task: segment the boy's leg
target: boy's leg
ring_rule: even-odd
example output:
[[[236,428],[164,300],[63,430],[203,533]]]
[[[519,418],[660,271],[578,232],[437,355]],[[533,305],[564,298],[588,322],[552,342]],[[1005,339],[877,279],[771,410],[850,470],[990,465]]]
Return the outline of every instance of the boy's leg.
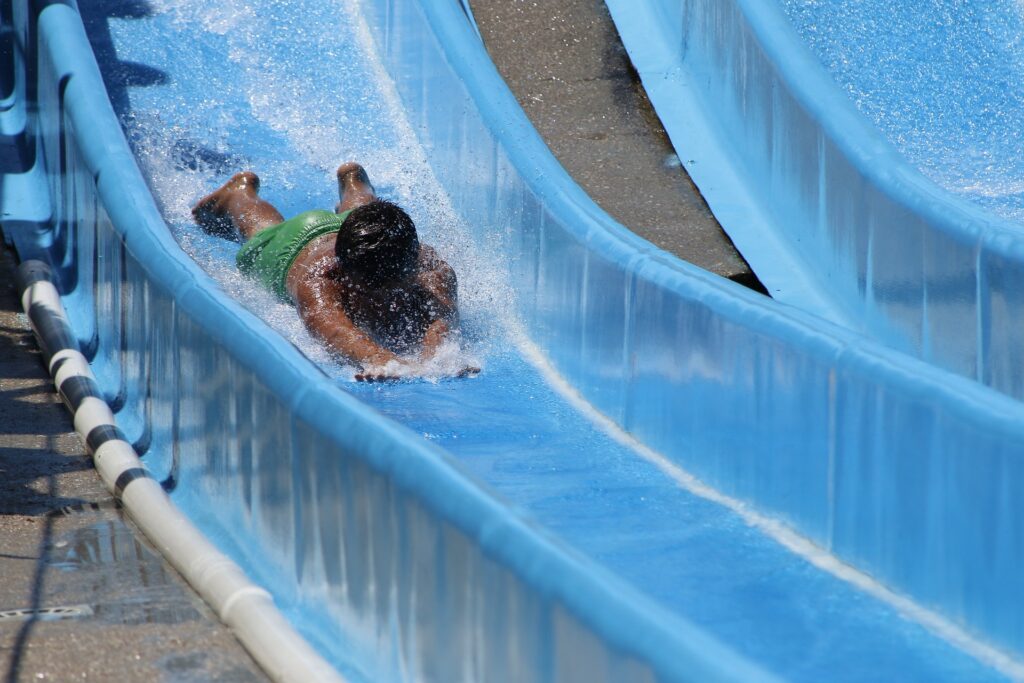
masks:
[[[269,203],[258,196],[260,180],[254,172],[246,171],[236,174],[217,190],[203,198],[192,209],[193,217],[203,229],[212,234],[231,238],[240,234],[243,242],[250,239],[255,233],[284,221],[283,216]]]
[[[377,198],[373,187],[364,168],[356,162],[347,162],[338,167],[336,173],[338,181],[339,195],[340,200],[336,206],[336,213],[341,213],[375,201]]]

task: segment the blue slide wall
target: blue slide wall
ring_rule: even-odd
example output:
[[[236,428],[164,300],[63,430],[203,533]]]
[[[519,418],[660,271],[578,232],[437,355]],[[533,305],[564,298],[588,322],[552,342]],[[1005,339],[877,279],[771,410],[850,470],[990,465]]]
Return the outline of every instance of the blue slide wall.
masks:
[[[147,450],[146,465],[159,477],[175,476],[175,499],[196,511],[212,511],[218,518],[195,520],[264,583],[301,628],[341,670],[363,681],[388,679],[557,681],[636,680],[774,680],[730,650],[678,619],[668,618],[633,589],[553,543],[469,480],[443,452],[337,390],[323,374],[255,317],[217,291],[216,286],[174,243],[147,191],[108,102],[77,12],[61,3],[35,7],[16,2],[12,11],[17,40],[15,72],[27,77],[16,89],[38,98],[38,119],[33,99],[22,101],[37,165],[25,173],[44,180],[35,203],[54,200],[49,232],[39,233],[14,216],[5,229],[23,257],[43,256],[60,268],[66,304],[120,420]],[[235,547],[239,531],[250,548]]]
[[[21,82],[31,113],[37,100],[40,117],[29,130],[54,208],[42,237],[14,220],[4,225],[27,256],[44,246],[61,269],[67,305],[126,429],[148,447],[148,467],[177,479],[174,497],[256,574],[341,667],[365,672],[370,660],[388,677],[492,680],[770,680],[770,676],[724,645],[544,532],[475,483],[447,453],[353,399],[256,318],[226,297],[174,242],[145,187],[107,102],[75,12],[63,4],[45,6],[39,16],[17,4],[20,64],[35,80]],[[636,438],[723,492],[781,519],[813,542],[1013,652],[1024,649],[1020,611],[1021,505],[1023,411],[1018,403],[687,266],[629,234],[595,207],[552,160],[493,71],[458,6],[379,2],[364,7],[389,70],[452,203],[471,225],[500,226],[525,332],[580,395]]]
[[[997,570],[1001,558],[1024,551],[1022,528],[1004,514],[1024,501],[1007,482],[1022,476],[1020,404],[970,382],[888,351],[811,316],[772,303],[665,254],[617,226],[572,184],[529,129],[508,89],[495,87],[493,66],[480,67],[463,27],[430,3],[421,9],[390,1],[377,14],[383,54],[418,129],[424,131],[440,178],[471,223],[522,225],[512,236],[515,285],[532,337],[572,385],[604,414],[717,489],[768,510],[850,563],[990,634],[1019,651],[1024,645],[1024,620],[1018,619],[1019,591],[1012,564]],[[452,66],[453,76],[443,80],[431,66],[442,59]],[[410,30],[422,11],[431,31]],[[481,178],[495,181],[481,189]]]
[[[775,297],[862,332],[882,342],[1017,398],[1024,397],[1024,238],[1021,227],[939,187],[909,163],[856,108],[790,23],[777,2],[761,0],[607,0],[616,25],[649,94],[685,165],[725,228]],[[922,20],[920,33],[933,30]]]

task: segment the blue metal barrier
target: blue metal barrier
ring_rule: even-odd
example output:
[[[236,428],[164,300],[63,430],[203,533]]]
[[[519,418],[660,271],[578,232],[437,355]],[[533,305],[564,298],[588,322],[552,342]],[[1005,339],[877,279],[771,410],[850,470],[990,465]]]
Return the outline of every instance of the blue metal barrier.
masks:
[[[1024,398],[1024,334],[1021,278],[1024,248],[1020,227],[938,187],[908,163],[858,111],[798,35],[776,3],[759,0],[646,0],[642,2],[608,0],[607,4],[656,109],[690,173],[737,246],[776,297],[866,334],[888,345],[1017,398]]]
[[[381,0],[372,22],[383,56],[454,204],[471,224],[512,226],[507,241],[519,304],[531,336],[571,384],[597,408],[643,442],[718,489],[774,513],[825,548],[927,604],[1019,651],[1024,643],[1024,623],[1016,615],[1019,591],[1012,566],[995,559],[1024,551],[1016,520],[1002,514],[1024,503],[1019,495],[999,482],[1019,478],[1022,405],[976,384],[886,350],[811,316],[773,303],[667,255],[618,226],[571,182],[526,121],[514,100],[459,18],[433,2],[419,6]],[[1000,502],[988,508],[973,491],[999,495]],[[436,63],[451,64],[451,75],[439,75]]]
[[[301,628],[342,670],[374,681],[394,678],[440,680],[772,680],[737,655],[679,619],[665,615],[635,590],[538,533],[475,484],[441,451],[347,396],[259,320],[216,291],[216,285],[178,249],[157,212],[113,115],[76,11],[64,4],[44,5],[37,14],[19,3],[17,23],[26,54],[38,47],[39,149],[47,163],[48,189],[56,206],[49,259],[59,266],[71,319],[93,353],[98,376],[113,403],[121,403],[134,441],[146,434],[148,467],[165,480],[172,477],[178,504],[199,512],[215,509],[217,518],[196,521],[264,581]],[[20,249],[32,252],[34,235],[16,234]]]
[[[54,3],[36,14],[22,11],[17,28],[27,55],[38,41],[39,144],[55,209],[47,252],[62,274],[68,311],[129,438],[147,447],[146,465],[175,488],[173,497],[229,552],[269,586],[300,627],[343,669],[382,679],[475,680],[770,680],[772,675],[706,633],[500,503],[448,454],[341,391],[291,346],[222,293],[170,238],[113,118],[75,11]],[[504,227],[501,238],[526,332],[579,393],[626,431],[719,489],[779,518],[826,549],[1011,651],[1024,650],[1019,598],[1024,580],[1016,570],[1023,553],[1019,449],[1024,440],[1024,409],[1016,402],[690,267],[633,236],[608,218],[576,187],[543,146],[489,63],[458,5],[379,1],[364,8],[390,73],[452,203],[470,225]]]

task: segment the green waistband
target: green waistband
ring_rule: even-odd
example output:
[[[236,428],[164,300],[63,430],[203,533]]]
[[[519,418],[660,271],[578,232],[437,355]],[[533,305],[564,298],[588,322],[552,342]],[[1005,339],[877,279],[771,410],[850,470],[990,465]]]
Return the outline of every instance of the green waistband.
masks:
[[[244,274],[256,278],[282,301],[289,302],[290,298],[286,286],[288,273],[295,260],[304,248],[316,238],[339,230],[351,210],[338,214],[321,210],[315,210],[302,213],[277,225],[262,230],[243,245],[236,258],[237,267]]]

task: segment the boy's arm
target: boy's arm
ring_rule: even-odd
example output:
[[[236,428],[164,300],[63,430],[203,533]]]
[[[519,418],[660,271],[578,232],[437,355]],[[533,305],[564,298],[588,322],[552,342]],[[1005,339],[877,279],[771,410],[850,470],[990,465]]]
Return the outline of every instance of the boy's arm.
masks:
[[[451,330],[446,320],[440,319],[434,321],[428,328],[424,335],[420,354],[420,358],[424,360],[429,360],[435,355],[440,345],[444,342]]]
[[[457,279],[454,270],[430,247],[425,245],[421,247],[419,282],[435,299],[437,306],[436,316],[435,320],[444,320],[452,329],[458,325],[457,288]],[[425,335],[424,342],[428,341]]]
[[[419,272],[416,280],[433,298],[432,320],[423,337],[420,358],[426,360],[431,359],[452,330],[458,326],[457,289],[457,280],[454,270],[429,246],[422,244],[419,257]]]
[[[459,322],[457,299],[457,280],[454,270],[430,247],[424,245],[421,249],[421,270],[418,281],[433,297],[436,303],[435,316],[424,335],[420,355],[421,360],[430,360],[452,331],[458,328]],[[465,377],[475,375],[480,371],[478,367],[466,366],[453,375],[457,377]]]
[[[381,366],[397,358],[395,354],[377,344],[352,321],[341,306],[331,304],[335,298],[319,278],[304,278],[296,288],[296,302],[301,319],[312,334],[323,341],[334,350],[364,368],[371,366]]]

